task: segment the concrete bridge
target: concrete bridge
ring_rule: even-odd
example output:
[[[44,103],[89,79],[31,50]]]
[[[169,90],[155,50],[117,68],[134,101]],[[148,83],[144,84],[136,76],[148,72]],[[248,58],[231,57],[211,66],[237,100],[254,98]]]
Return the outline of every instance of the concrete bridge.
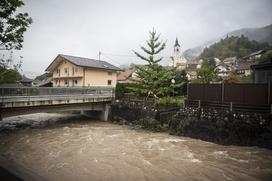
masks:
[[[1,98],[0,105],[1,108],[0,113],[0,119],[5,117],[42,112],[51,112],[74,111],[79,111],[90,116],[103,120],[107,120],[110,104],[115,96],[115,92],[113,87],[6,87],[2,88],[0,87]]]

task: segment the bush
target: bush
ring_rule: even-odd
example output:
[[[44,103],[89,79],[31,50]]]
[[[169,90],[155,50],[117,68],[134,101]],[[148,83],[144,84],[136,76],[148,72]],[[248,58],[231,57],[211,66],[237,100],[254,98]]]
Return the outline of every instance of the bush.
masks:
[[[240,83],[240,78],[237,76],[227,76],[229,77],[224,77],[222,81],[222,83]]]
[[[133,93],[133,91],[129,88],[131,87],[135,87],[137,86],[133,83],[117,83],[115,91],[117,97],[121,97],[128,93]]]
[[[160,123],[160,122],[155,119],[150,117],[145,117],[147,118],[143,118],[137,121],[136,124],[141,126],[142,128],[154,131],[162,131],[162,127]]]
[[[156,99],[156,105],[160,106],[175,105],[173,106],[183,107],[184,105],[184,98],[183,96],[175,97],[171,97],[167,96],[169,97],[164,97]]]
[[[194,121],[196,119],[193,117],[189,117],[179,113],[178,113],[171,118],[168,123],[169,127],[169,132],[170,134],[179,135],[183,135]]]

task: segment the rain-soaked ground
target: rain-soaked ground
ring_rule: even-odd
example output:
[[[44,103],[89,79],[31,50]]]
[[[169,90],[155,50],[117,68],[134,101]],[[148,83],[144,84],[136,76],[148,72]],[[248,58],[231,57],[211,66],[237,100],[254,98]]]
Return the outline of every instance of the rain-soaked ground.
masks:
[[[42,128],[20,129],[7,134],[5,130],[0,134],[0,166],[8,169],[14,173],[27,180],[101,180],[114,180],[118,181],[125,180],[199,180],[272,180],[272,150],[255,147],[225,146],[184,137],[172,136],[166,133],[155,133],[142,130],[133,130],[126,126],[115,125],[110,123],[87,120],[78,122],[73,121],[69,123],[57,123],[53,126]],[[57,114],[36,114],[18,118],[13,118],[0,123],[0,127],[7,129],[9,123],[17,124],[18,119],[33,120],[31,124],[37,124],[38,120],[50,122],[46,119],[54,120],[62,116]],[[81,119],[77,117],[73,119]]]

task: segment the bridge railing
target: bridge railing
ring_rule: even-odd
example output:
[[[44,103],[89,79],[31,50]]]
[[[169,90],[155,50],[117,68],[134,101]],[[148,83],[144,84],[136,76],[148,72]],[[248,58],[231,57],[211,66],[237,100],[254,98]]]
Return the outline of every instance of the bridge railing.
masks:
[[[66,95],[70,95],[68,96],[75,95],[73,96],[80,95],[107,95],[111,97],[115,97],[115,92],[113,87],[0,87],[0,93],[2,98],[6,97],[10,97],[35,96],[52,96],[57,95],[55,96],[61,95],[65,96]]]

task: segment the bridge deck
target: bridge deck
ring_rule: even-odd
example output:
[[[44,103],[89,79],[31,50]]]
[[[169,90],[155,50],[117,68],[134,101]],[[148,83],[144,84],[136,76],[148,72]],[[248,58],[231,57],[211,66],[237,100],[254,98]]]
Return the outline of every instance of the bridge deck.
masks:
[[[68,111],[100,111],[100,119],[107,120],[108,110],[107,104],[112,101],[115,96],[114,87],[68,87],[70,88],[64,87],[11,87],[7,87],[5,88],[0,88],[1,97],[0,104],[0,121],[4,117],[14,116],[22,114],[27,114],[41,112]]]
[[[77,103],[98,102],[106,102],[111,101],[115,96],[113,87],[96,87],[80,88],[76,87],[64,88],[55,87],[51,88],[45,87],[47,88],[35,87],[17,87],[13,88],[0,88],[1,96],[1,108],[20,107],[36,106],[43,105],[69,104]]]

